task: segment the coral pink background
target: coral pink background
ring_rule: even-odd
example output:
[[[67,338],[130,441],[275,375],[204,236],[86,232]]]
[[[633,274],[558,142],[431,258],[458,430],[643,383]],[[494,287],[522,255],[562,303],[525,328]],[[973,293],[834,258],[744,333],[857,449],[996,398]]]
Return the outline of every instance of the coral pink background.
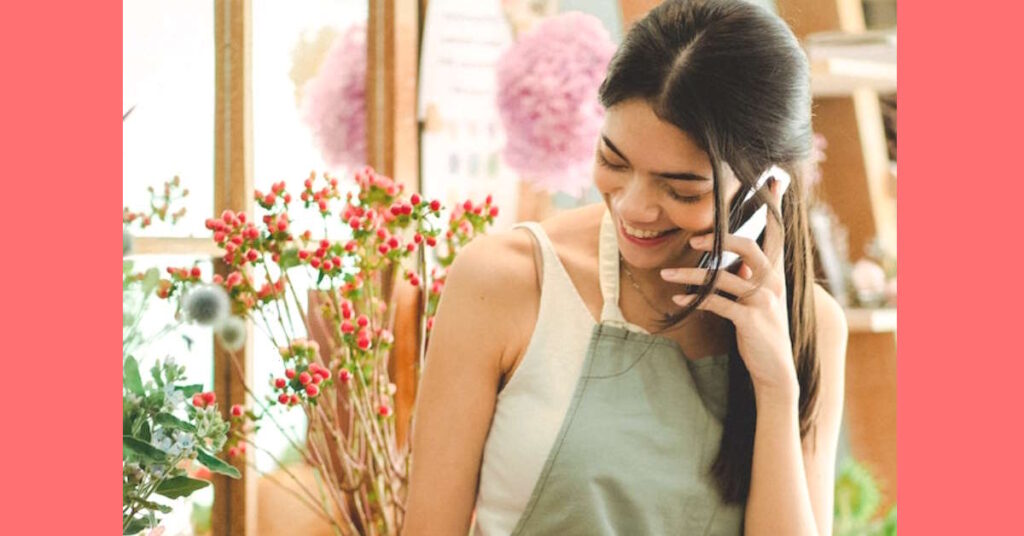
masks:
[[[1021,48],[1021,5],[1009,2],[996,6],[934,2],[900,2],[900,65],[904,181],[900,190],[900,393],[900,528],[907,534],[1004,534],[1018,525],[1023,477],[1021,416],[1024,371],[1021,332],[1020,236],[1022,92],[1017,70],[1004,58]],[[56,7],[41,2],[11,2],[0,19],[0,49],[4,64],[2,205],[0,220],[5,246],[0,263],[3,327],[0,460],[4,461],[0,515],[3,534],[117,534],[120,366],[117,356],[120,197],[121,101],[118,90],[121,73],[120,8],[114,3],[65,2]]]

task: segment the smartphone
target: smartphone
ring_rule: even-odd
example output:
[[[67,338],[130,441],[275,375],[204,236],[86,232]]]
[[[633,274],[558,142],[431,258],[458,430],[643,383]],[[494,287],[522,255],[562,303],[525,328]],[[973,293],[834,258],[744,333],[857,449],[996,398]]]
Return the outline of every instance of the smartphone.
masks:
[[[741,236],[757,241],[766,228],[768,207],[754,195],[756,191],[764,190],[770,195],[768,180],[773,179],[780,184],[780,195],[784,194],[791,181],[790,175],[780,167],[773,165],[758,178],[753,189],[747,192],[738,210],[737,215],[730,224],[729,233],[735,236]],[[720,267],[735,272],[739,267],[739,255],[731,251],[723,251]],[[698,267],[708,269],[713,265],[713,255],[706,251],[699,261]]]

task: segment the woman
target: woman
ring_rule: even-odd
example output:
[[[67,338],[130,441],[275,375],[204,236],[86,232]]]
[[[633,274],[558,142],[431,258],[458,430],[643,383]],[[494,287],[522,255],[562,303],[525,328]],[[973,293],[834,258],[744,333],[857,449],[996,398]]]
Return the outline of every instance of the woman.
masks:
[[[833,473],[841,413],[846,326],[841,308],[813,279],[805,202],[798,170],[812,148],[808,66],[796,39],[778,16],[741,0],[665,1],[631,29],[612,61],[599,95],[607,113],[596,150],[595,183],[605,201],[474,240],[452,266],[435,322],[414,418],[412,471],[405,534],[466,534],[475,513],[474,534],[714,534],[822,535],[831,534]],[[770,208],[763,245],[727,233],[729,217],[764,170],[775,164],[789,171],[794,182],[781,198],[778,183],[757,192]],[[732,251],[743,260],[737,271],[696,269],[702,254]]]

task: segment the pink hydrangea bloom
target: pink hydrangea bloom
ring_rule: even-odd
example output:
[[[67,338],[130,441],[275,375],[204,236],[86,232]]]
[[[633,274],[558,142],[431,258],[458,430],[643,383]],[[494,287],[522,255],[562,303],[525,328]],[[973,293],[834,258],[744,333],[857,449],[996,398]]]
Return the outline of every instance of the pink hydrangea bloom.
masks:
[[[592,179],[586,171],[592,166],[595,145],[603,118],[603,110],[598,101],[597,91],[605,76],[608,64],[616,48],[599,19],[583,13],[569,12],[541,21],[503,54],[497,65],[498,105],[507,138],[504,156],[509,166],[538,187],[551,192],[560,191],[579,196]]]
[[[332,168],[343,167],[355,168],[366,164],[366,112],[365,91],[366,67],[366,24],[358,24],[349,28],[334,41],[316,76],[306,83],[303,93],[302,117],[312,131],[315,144],[321,152],[326,164]]]

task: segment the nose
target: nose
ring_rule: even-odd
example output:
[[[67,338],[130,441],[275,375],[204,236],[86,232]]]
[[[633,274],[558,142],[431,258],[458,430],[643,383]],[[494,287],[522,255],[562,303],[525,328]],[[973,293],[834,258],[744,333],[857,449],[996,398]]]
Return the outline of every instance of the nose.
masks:
[[[639,177],[635,177],[623,187],[616,209],[621,218],[628,222],[639,223],[651,223],[657,221],[659,209],[656,192]]]

